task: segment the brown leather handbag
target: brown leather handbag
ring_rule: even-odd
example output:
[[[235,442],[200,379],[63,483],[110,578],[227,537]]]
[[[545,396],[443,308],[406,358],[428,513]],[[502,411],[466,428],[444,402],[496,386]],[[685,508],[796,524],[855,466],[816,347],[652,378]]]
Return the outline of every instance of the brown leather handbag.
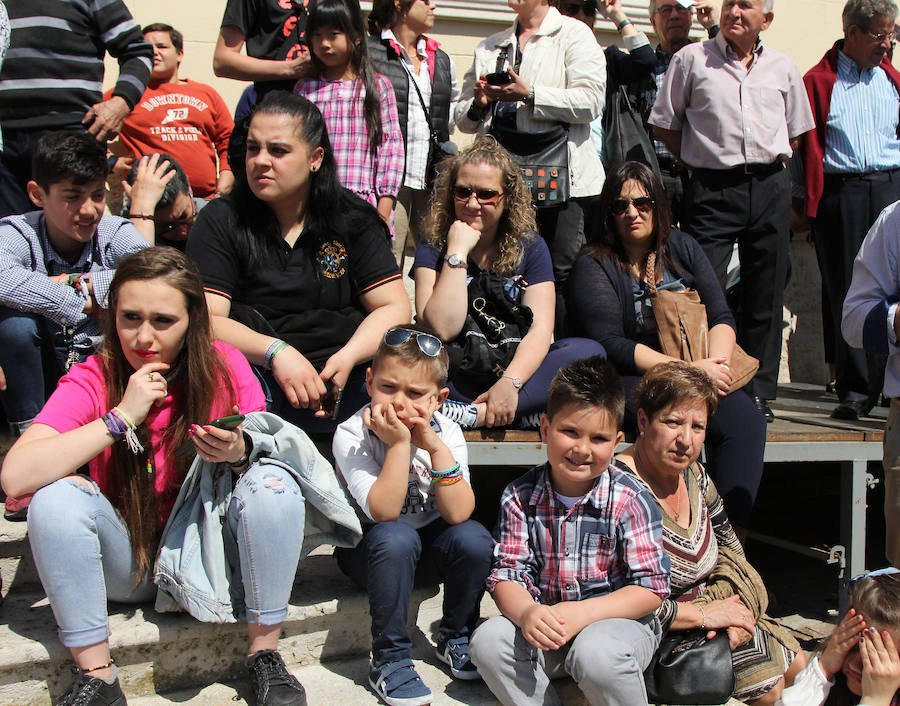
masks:
[[[706,308],[696,290],[690,289],[680,292],[657,289],[655,271],[656,255],[652,251],[648,256],[644,279],[648,286],[662,353],[689,363],[709,357],[709,332]],[[735,344],[729,363],[732,379],[729,394],[741,388],[751,380],[759,368],[759,361],[745,352],[739,345]]]

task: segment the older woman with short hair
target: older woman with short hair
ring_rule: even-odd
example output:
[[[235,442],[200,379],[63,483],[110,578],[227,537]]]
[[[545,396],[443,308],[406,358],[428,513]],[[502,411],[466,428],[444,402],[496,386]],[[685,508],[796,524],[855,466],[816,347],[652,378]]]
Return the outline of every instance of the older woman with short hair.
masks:
[[[664,630],[675,631],[694,629],[725,630],[729,636],[736,679],[735,698],[750,704],[774,704],[806,662],[794,636],[766,615],[767,592],[760,576],[747,561],[715,485],[697,459],[705,439],[708,421],[722,399],[710,377],[700,368],[676,360],[653,366],[633,390],[639,434],[634,444],[615,459],[614,464],[642,480],[653,495],[663,515],[663,542],[671,558],[671,593],[657,612]]]

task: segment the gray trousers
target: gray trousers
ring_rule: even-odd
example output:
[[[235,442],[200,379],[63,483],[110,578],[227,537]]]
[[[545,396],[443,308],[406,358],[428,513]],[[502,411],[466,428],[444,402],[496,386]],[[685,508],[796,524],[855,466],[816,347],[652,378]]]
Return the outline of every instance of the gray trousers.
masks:
[[[489,620],[477,628],[471,639],[470,657],[495,697],[504,704],[512,706],[554,706],[562,703],[550,683],[551,679],[570,675],[592,705],[611,706],[639,706],[648,702],[642,673],[659,645],[661,635],[659,623],[655,617],[644,618],[642,622],[620,618],[601,620],[589,625],[558,651],[543,651],[527,642],[519,629],[507,617],[499,616]]]

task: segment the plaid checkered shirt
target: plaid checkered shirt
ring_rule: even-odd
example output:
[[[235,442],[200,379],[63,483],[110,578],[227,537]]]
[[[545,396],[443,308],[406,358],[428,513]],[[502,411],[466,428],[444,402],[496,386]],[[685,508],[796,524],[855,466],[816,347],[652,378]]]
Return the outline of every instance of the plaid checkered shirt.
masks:
[[[502,497],[492,570],[486,583],[492,592],[499,582],[512,581],[525,587],[539,603],[551,605],[564,601],[578,601],[607,594],[628,585],[642,586],[665,599],[669,593],[670,560],[662,544],[662,515],[652,495],[637,481],[611,466],[596,479],[590,491],[569,510],[556,497],[550,481],[549,463],[534,468],[507,486]]]
[[[330,81],[322,79],[305,79],[298,81],[295,91],[316,104],[324,118],[342,184],[375,207],[380,196],[397,196],[403,180],[405,164],[405,156],[393,88],[387,78],[378,73],[376,80],[379,92],[383,141],[374,154],[369,148],[369,138],[364,115],[365,88],[359,78],[348,81]]]

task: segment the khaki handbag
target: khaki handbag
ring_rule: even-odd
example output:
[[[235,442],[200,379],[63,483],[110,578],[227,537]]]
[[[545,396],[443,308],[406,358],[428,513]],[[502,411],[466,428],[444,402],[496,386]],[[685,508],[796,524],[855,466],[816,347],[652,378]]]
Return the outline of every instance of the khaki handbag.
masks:
[[[655,271],[656,255],[652,251],[648,256],[644,279],[648,286],[662,352],[667,355],[688,362],[709,358],[709,333],[706,309],[696,290],[690,289],[680,292],[657,289]],[[735,344],[729,363],[732,379],[729,394],[741,388],[751,380],[759,368],[759,361],[745,352],[739,345]]]

